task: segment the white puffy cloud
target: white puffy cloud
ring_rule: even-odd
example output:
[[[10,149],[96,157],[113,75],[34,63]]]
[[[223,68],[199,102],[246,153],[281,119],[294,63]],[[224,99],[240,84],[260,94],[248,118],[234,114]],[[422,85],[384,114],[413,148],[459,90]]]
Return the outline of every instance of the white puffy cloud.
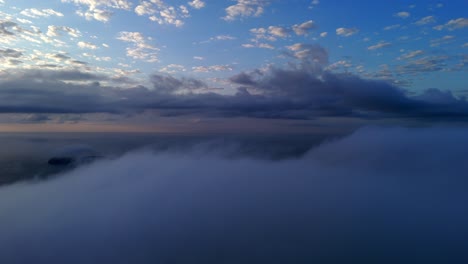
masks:
[[[205,2],[201,0],[194,0],[188,3],[191,7],[192,7],[196,9],[200,9],[204,7],[205,7]]]
[[[21,14],[25,16],[33,18],[43,17],[56,16],[61,17],[65,16],[61,13],[52,9],[44,9],[40,10],[35,8],[29,8],[31,9],[26,9],[21,11],[20,14]]]
[[[62,35],[64,32],[71,36],[76,38],[81,36],[81,32],[77,29],[65,26],[59,26],[49,25],[48,28],[46,35],[50,37],[53,37]]]
[[[359,32],[360,31],[356,28],[345,28],[341,27],[336,29],[336,34],[340,36],[348,37],[353,35]]]
[[[79,10],[75,13],[78,15],[85,18],[87,20],[96,20],[102,22],[108,22],[112,16],[113,14],[111,11],[99,9],[95,8],[97,9],[83,11]]]
[[[158,57],[158,53],[159,49],[147,43],[145,38],[143,34],[139,32],[133,32],[121,31],[116,39],[126,42],[132,43],[132,46],[126,48],[126,52],[127,56],[135,59],[142,60],[148,62],[155,62],[159,61]]]
[[[292,28],[297,35],[305,35],[311,30],[316,28],[316,25],[314,21],[310,20],[301,24],[297,24],[292,27]]]
[[[320,32],[320,37],[322,37],[322,38],[327,36],[328,34],[328,32],[322,32],[321,34]]]
[[[264,13],[264,7],[270,4],[271,0],[235,0],[238,2],[234,5],[230,6],[225,9],[227,15],[223,19],[227,21],[231,21],[235,20],[239,18],[250,17],[254,16],[257,17]]]
[[[290,32],[290,30],[284,27],[274,26],[269,26],[268,29],[268,33],[276,37],[280,37],[284,38],[288,36]]]
[[[93,49],[93,50],[98,48],[98,46],[89,42],[85,42],[81,41],[77,43],[78,47],[84,49]]]
[[[135,13],[141,16],[148,15],[150,20],[158,23],[159,24],[166,24],[175,25],[176,27],[180,27],[184,25],[184,19],[190,17],[190,13],[187,7],[183,5],[175,6],[168,5],[164,1],[160,0],[152,0],[150,1],[142,1],[135,9]],[[204,2],[199,1],[195,1],[194,5],[201,8],[200,5]],[[188,3],[191,4],[192,2]]]
[[[156,11],[155,7],[151,3],[147,1],[144,1],[140,3],[141,4],[135,7],[135,12],[136,14],[141,16],[146,15],[150,15],[156,13]]]
[[[88,8],[84,11],[80,9],[76,13],[80,16],[84,17],[88,20],[95,20],[103,22],[108,22],[110,19],[113,13],[107,9],[115,9],[130,10],[132,6],[132,2],[125,0],[60,0],[64,3],[73,3],[79,6],[85,6]]]

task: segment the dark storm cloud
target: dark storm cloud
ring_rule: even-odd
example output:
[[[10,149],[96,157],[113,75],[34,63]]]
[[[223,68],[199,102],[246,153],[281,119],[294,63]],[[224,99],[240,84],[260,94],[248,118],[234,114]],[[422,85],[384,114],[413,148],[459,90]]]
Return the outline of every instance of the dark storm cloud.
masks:
[[[114,160],[102,160],[47,181],[18,183],[0,188],[0,262],[9,264],[30,263],[176,263],[427,263],[466,263],[468,256],[466,249],[468,230],[466,204],[468,140],[466,129],[438,127],[428,129],[366,128],[339,140],[323,144],[300,158],[273,162],[245,157],[232,159],[221,154],[232,150],[230,145],[217,144],[215,152],[205,152],[202,146],[187,151],[154,153],[148,152],[131,153]]]
[[[101,80],[116,84],[117,79],[104,75],[71,70],[67,71],[41,70],[26,70],[6,76],[4,81],[0,83],[0,111],[6,113],[95,113],[102,112],[123,113],[156,110],[163,116],[192,115],[223,117],[246,117],[280,119],[313,119],[321,117],[356,117],[364,119],[398,118],[421,119],[429,121],[464,120],[468,119],[468,103],[465,98],[457,98],[451,92],[434,89],[430,89],[416,95],[410,95],[404,89],[384,81],[367,79],[351,74],[340,74],[323,69],[328,61],[327,51],[320,46],[303,44],[294,44],[285,52],[297,61],[284,68],[271,67],[238,74],[229,79],[231,83],[238,86],[235,95],[224,95],[213,92],[207,84],[194,78],[178,78],[167,75],[155,74],[150,77],[151,87],[137,86],[127,89],[99,85]],[[67,59],[67,55],[55,54]],[[65,81],[80,81],[70,84]]]

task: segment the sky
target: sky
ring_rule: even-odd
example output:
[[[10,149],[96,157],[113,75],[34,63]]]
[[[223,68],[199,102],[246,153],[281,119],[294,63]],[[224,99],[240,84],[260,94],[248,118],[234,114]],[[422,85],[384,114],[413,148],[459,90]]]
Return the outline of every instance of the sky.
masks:
[[[180,1],[154,0],[142,1],[120,0],[56,0],[52,1],[0,0],[0,131],[85,131],[222,132],[318,132],[333,133],[371,123],[421,124],[447,122],[466,122],[468,115],[467,88],[468,33],[467,2],[463,0],[441,1],[416,1],[258,0],[206,0]]]

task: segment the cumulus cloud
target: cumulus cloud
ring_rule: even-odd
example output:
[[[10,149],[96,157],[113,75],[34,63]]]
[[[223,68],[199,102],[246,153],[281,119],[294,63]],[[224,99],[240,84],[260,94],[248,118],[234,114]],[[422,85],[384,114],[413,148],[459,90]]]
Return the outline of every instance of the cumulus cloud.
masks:
[[[79,47],[83,49],[98,49],[98,46],[89,42],[85,42],[81,41],[77,43],[78,47]]]
[[[50,25],[48,28],[46,35],[50,37],[54,37],[62,35],[62,33],[67,33],[69,36],[77,38],[81,36],[81,32],[77,29],[65,26],[59,26]]]
[[[298,35],[304,35],[308,34],[309,31],[316,28],[316,25],[314,21],[310,20],[301,24],[297,24],[293,26],[293,28],[294,32]]]
[[[144,36],[141,32],[135,32],[121,31],[116,39],[126,42],[134,44],[126,49],[127,56],[136,59],[143,60],[149,62],[154,62],[158,61],[158,54],[159,48],[152,45],[148,44]]]
[[[337,28],[336,30],[336,34],[340,36],[348,37],[353,35],[359,32],[360,31],[356,28]]]
[[[201,0],[194,0],[188,3],[191,7],[192,7],[196,9],[200,9],[204,7],[205,7],[205,2]]]
[[[77,14],[89,20],[93,20],[92,19],[103,22],[108,22],[110,19],[113,13],[107,9],[113,9],[130,10],[132,6],[132,2],[125,0],[61,0],[61,2],[66,3],[73,3],[78,6],[85,6],[88,8],[84,11],[80,9],[77,12]]]
[[[184,19],[190,17],[190,13],[187,7],[183,5],[175,6],[168,5],[164,1],[160,0],[154,0],[152,1],[142,1],[135,9],[135,13],[141,16],[148,15],[150,20],[158,23],[159,24],[166,24],[175,25],[176,27],[180,27],[184,25]],[[188,3],[189,5],[196,9],[204,8],[204,2],[196,0]]]
[[[238,2],[234,5],[229,6],[225,10],[227,15],[223,19],[227,21],[231,21],[235,20],[239,18],[251,17],[253,16],[257,17],[263,14],[264,8],[270,4],[271,0],[235,0]]]
[[[287,263],[293,260],[297,263],[351,262],[362,263],[367,261],[384,262],[390,260],[395,263],[458,262],[468,257],[465,249],[468,217],[465,208],[468,166],[465,161],[468,130],[464,128],[405,129],[401,128],[367,128],[359,131],[350,136],[321,146],[312,150],[302,158],[275,162],[245,158],[230,159],[220,154],[204,151],[201,146],[185,153],[162,153],[138,152],[113,160],[100,161],[47,181],[19,183],[0,188],[0,245],[2,249],[1,263],[96,263]],[[217,152],[222,154],[226,147],[220,145]]]

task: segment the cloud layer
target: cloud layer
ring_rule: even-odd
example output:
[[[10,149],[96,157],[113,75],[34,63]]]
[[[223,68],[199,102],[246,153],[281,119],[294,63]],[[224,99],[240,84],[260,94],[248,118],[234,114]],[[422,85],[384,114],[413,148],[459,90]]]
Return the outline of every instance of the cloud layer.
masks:
[[[335,261],[411,263],[433,261],[444,263],[462,262],[468,258],[464,246],[467,242],[466,189],[468,168],[465,158],[468,154],[466,128],[440,128],[424,129],[378,128],[363,129],[346,138],[320,146],[301,159],[276,162],[255,160],[250,158],[227,159],[221,155],[198,148],[191,152],[154,154],[147,152],[129,154],[119,159],[98,162],[49,181],[22,183],[0,188],[0,243],[2,263],[180,263],[302,263]]]
[[[468,116],[468,103],[465,98],[458,98],[450,92],[432,88],[417,94],[410,94],[402,88],[381,80],[365,79],[350,73],[338,73],[328,70],[328,52],[321,46],[311,44],[297,43],[288,47],[284,54],[296,61],[288,66],[280,68],[272,66],[247,72],[242,72],[231,77],[229,81],[238,91],[234,94],[220,94],[205,82],[194,78],[179,78],[162,74],[153,74],[149,80],[150,86],[138,86],[128,89],[100,85],[103,83],[125,83],[128,79],[124,77],[118,78],[75,70],[30,70],[6,72],[0,86],[0,113],[112,113],[125,114],[150,110],[156,110],[162,115],[196,115],[208,117],[246,117],[280,119],[313,119],[321,117],[349,117],[367,119],[401,118],[414,120],[435,121],[454,121],[465,120]],[[154,47],[146,44],[142,36],[133,32],[122,32],[120,39],[133,43],[136,47],[128,49],[129,56],[153,58]],[[194,66],[196,72],[219,71],[232,71],[231,65]],[[3,50],[3,56],[21,56],[21,52],[10,50]],[[66,54],[55,54],[51,56],[59,60],[71,60]],[[403,54],[402,58],[412,58],[423,52]],[[401,70],[412,71],[424,64],[416,64]],[[82,43],[83,48],[98,48],[91,43]],[[69,63],[80,63],[78,60]]]

